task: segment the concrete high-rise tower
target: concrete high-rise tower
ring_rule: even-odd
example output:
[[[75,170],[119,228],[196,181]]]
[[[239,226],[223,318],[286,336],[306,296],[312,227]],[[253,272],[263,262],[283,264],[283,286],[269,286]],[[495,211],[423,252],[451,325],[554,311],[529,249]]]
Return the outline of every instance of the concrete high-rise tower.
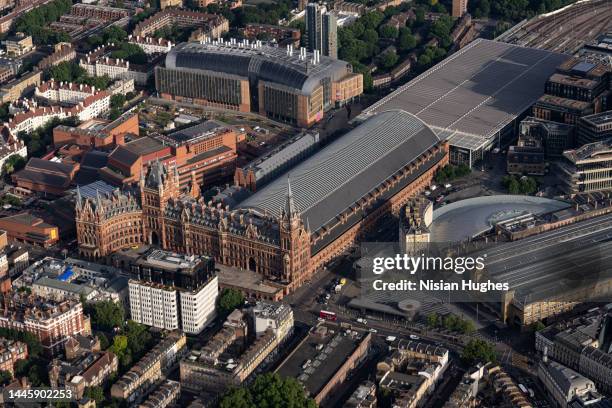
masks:
[[[453,0],[452,3],[452,16],[456,18],[459,18],[463,16],[467,11],[467,6],[468,0]]]
[[[322,55],[328,56],[332,58],[337,59],[337,19],[335,14],[331,12],[326,12],[323,16],[322,39],[322,47],[321,51]]]
[[[337,58],[337,20],[336,15],[332,12],[327,11],[325,6],[315,3],[309,3],[306,8],[305,17],[305,26],[306,44],[309,51],[319,50],[322,55],[328,56],[333,58]]]

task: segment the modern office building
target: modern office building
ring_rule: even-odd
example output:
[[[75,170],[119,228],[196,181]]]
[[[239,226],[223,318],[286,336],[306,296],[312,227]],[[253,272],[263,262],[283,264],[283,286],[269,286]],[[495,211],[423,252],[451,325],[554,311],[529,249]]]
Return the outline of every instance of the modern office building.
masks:
[[[197,43],[184,43],[175,47],[167,54],[165,67],[156,67],[156,88],[163,98],[243,112],[256,112],[268,117],[302,127],[308,127],[322,119],[325,111],[335,106],[344,105],[363,93],[363,79],[361,74],[353,73],[350,64],[315,53],[311,54],[302,49],[294,52],[291,46],[286,50],[257,43],[250,44],[246,41],[241,43],[220,41]]]
[[[285,172],[233,208],[208,204],[203,199],[180,193],[177,169],[164,167],[160,162],[154,162],[137,186],[91,197],[77,195],[76,206],[77,237],[81,254],[93,258],[103,257],[118,250],[140,244],[157,244],[166,250],[190,254],[207,254],[220,264],[253,272],[271,281],[286,294],[298,287],[318,268],[359,240],[363,232],[371,229],[382,216],[391,213],[399,214],[400,208],[413,196],[428,186],[438,168],[448,163],[448,147],[422,121],[403,111],[396,110],[377,114],[291,169],[290,176]]]
[[[540,176],[545,174],[546,168],[545,151],[540,138],[520,135],[517,144],[508,148],[507,163],[507,173],[517,175],[529,175]]]
[[[6,53],[10,56],[15,57],[19,57],[30,52],[35,48],[32,41],[32,37],[23,33],[16,33],[16,35],[7,37],[2,43],[6,49]]]
[[[612,139],[587,144],[579,148],[564,152],[563,156],[564,160],[557,164],[560,170],[559,176],[562,181],[562,185],[566,193],[573,195],[580,193],[608,190],[612,189]]]
[[[579,119],[577,134],[577,142],[579,146],[612,138],[612,111],[607,111],[601,113],[585,116]]]
[[[129,282],[129,299],[132,319],[146,325],[168,330],[179,329],[186,333],[199,334],[216,316],[216,302],[218,294],[218,281],[215,272],[213,259],[203,256],[186,256],[156,249],[150,249],[141,254],[136,251],[125,251],[116,255],[112,261],[128,270],[131,278]]]
[[[542,119],[529,116],[520,122],[519,138],[526,138],[539,141],[544,150],[544,154],[546,158],[556,158],[561,157],[564,151],[574,147],[574,141],[575,131],[574,126]]]
[[[545,94],[533,105],[533,115],[538,118],[573,125],[577,124],[581,117],[601,112],[605,110],[609,96],[608,84],[609,78],[608,68],[604,65],[582,61],[577,58],[572,58],[560,65],[545,83]]]
[[[305,30],[306,42],[308,50],[312,52],[318,50],[322,55],[337,59],[337,18],[334,12],[326,10],[326,6],[316,3],[310,3],[306,6],[305,15]]]

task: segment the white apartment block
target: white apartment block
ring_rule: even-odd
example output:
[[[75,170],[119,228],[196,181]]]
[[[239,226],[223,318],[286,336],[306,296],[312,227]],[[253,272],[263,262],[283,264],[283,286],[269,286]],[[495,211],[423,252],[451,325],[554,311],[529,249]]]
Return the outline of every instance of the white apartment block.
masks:
[[[218,286],[218,277],[216,276],[198,291],[196,292],[180,291],[182,324],[182,330],[187,333],[196,334],[201,332],[207,325],[211,323],[216,316],[216,301],[219,293]]]
[[[49,101],[59,103],[78,104],[79,102],[84,101],[87,97],[95,95],[96,91],[96,88],[81,84],[58,82],[52,80],[42,84],[35,89],[35,96],[38,98],[45,99]]]
[[[184,333],[199,334],[216,316],[216,302],[218,295],[218,278],[215,276],[197,291],[188,291],[159,285],[152,283],[133,280],[129,280],[129,299],[132,319],[140,323],[158,328],[170,330],[181,329]]]
[[[132,79],[136,84],[145,85],[151,73],[131,70],[129,61],[104,57],[97,59],[92,59],[89,55],[87,58],[80,60],[79,65],[86,70],[90,76],[107,76],[111,79],[115,80],[119,79],[128,80]]]
[[[57,106],[33,108],[25,112],[16,114],[6,125],[10,131],[14,134],[21,132],[30,132],[44,125],[49,121],[55,118],[62,120],[73,116],[78,118],[79,120],[84,121],[98,117],[107,113],[110,108],[110,98],[111,94],[105,91],[101,91],[85,98],[73,107],[67,108]]]
[[[174,45],[173,43],[167,40],[162,38],[158,38],[143,36],[137,36],[130,35],[128,38],[128,42],[132,44],[137,45],[147,54],[157,54],[168,53]]]
[[[179,317],[178,313],[179,309],[177,291],[173,289],[154,284],[129,280],[129,296],[131,315],[133,320],[146,325],[168,330],[174,330],[179,329]]]

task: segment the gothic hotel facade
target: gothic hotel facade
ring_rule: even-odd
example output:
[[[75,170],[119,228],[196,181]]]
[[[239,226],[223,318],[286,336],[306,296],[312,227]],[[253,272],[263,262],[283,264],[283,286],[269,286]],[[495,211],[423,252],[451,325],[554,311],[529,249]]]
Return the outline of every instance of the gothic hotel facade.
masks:
[[[172,251],[213,256],[217,263],[258,273],[271,282],[275,282],[287,294],[309,279],[315,270],[352,245],[384,215],[391,213],[398,214],[401,207],[413,196],[429,185],[436,170],[448,163],[448,144],[416,117],[404,111],[396,110],[377,114],[290,170],[291,174],[282,175],[233,208],[203,201],[195,184],[187,191],[180,191],[177,172],[155,162],[134,186],[105,195],[84,198],[77,189],[76,208],[77,236],[81,255],[94,259],[103,258],[115,251],[141,244],[153,244]]]

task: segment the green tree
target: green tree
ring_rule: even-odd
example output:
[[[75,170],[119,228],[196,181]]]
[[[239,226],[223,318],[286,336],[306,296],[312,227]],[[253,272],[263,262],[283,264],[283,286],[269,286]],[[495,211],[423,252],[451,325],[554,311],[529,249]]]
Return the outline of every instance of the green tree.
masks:
[[[110,100],[110,104],[111,108],[115,108],[118,109],[122,107],[126,102],[126,97],[122,94],[116,94],[111,96]]]
[[[112,51],[111,55],[113,58],[126,60],[133,64],[138,64],[142,65],[147,63],[147,55],[140,46],[134,44],[123,42],[118,47],[118,48]]]
[[[392,51],[388,51],[382,55],[380,59],[380,63],[381,67],[385,69],[389,69],[393,67],[397,63],[399,58],[397,54],[396,53]]]
[[[537,190],[537,183],[535,179],[531,177],[522,177],[520,181],[520,191],[522,194],[526,194],[526,195],[535,193]]]
[[[407,51],[411,50],[415,48],[417,44],[416,38],[409,32],[411,31],[405,31],[400,34],[398,41],[398,47],[399,47],[401,51]]]
[[[439,317],[437,313],[431,313],[427,315],[427,326],[431,328],[436,328],[439,324]]]
[[[87,45],[88,43],[91,48],[94,48],[104,44],[104,40],[102,36],[95,34],[90,36],[86,39]]]
[[[10,372],[5,370],[0,370],[0,385],[7,385],[12,380],[12,376]]]
[[[111,347],[111,351],[116,355],[120,357],[120,356],[125,355],[124,354],[128,348],[128,337],[124,335],[116,335],[113,340],[113,344]]]
[[[502,179],[502,183],[503,185],[510,194],[519,194],[520,192],[520,184],[516,177],[512,175],[507,175],[509,176],[504,176]]]
[[[419,56],[418,60],[418,64],[421,68],[425,68],[432,64],[432,58],[425,54],[423,54]]]
[[[95,386],[93,387],[86,387],[84,391],[84,396],[85,396],[96,401],[97,405],[105,401],[104,390],[99,386]]]
[[[34,44],[53,44],[62,41],[70,41],[70,37],[66,33],[53,31],[48,28],[49,23],[59,20],[61,16],[69,11],[73,3],[69,0],[55,0],[47,4],[39,6],[24,14],[17,19],[13,27],[12,32],[23,32],[32,36]]]
[[[255,405],[253,404],[251,394],[247,388],[238,388],[231,390],[224,395],[219,404],[219,408],[255,408]]]
[[[103,30],[102,37],[105,43],[113,43],[118,44],[124,41],[127,37],[127,32],[120,27],[112,25]]]
[[[9,112],[9,108],[10,104],[8,101],[7,103],[1,104],[0,107],[0,121],[5,122],[7,122],[11,116]]]
[[[464,348],[461,355],[461,358],[465,363],[470,365],[481,362],[485,363],[490,361],[495,362],[497,358],[496,353],[492,344],[481,339],[471,339],[468,343]]]
[[[244,297],[241,291],[235,289],[229,288],[225,288],[221,293],[218,300],[218,308],[220,316],[225,316],[232,312],[235,309],[243,305],[244,303]]]
[[[107,337],[104,333],[100,332],[99,331],[96,335],[98,338],[100,342],[100,346],[102,350],[106,350],[110,345],[110,343]]]
[[[97,302],[87,308],[90,315],[91,313],[93,326],[97,329],[106,331],[110,331],[117,327],[121,327],[125,319],[125,311],[121,305],[110,300]]]
[[[27,375],[27,374],[29,367],[29,361],[24,359],[15,362],[14,367],[15,376],[20,377]]]
[[[386,24],[379,27],[379,33],[382,38],[391,39],[395,39],[398,37],[399,33],[398,29],[396,27],[389,25]]]
[[[124,332],[128,340],[128,348],[130,349],[132,357],[135,359],[141,358],[151,345],[153,339],[146,325],[143,325],[132,320],[128,320]]]
[[[533,328],[534,332],[538,332],[546,328],[546,327],[541,321],[537,321],[533,326]]]
[[[367,43],[372,44],[376,44],[379,40],[379,36],[377,32],[373,29],[368,29],[364,30],[363,34],[360,38]]]
[[[222,397],[219,406],[221,408],[266,408],[285,407],[316,408],[316,404],[313,400],[306,397],[302,386],[295,378],[281,378],[278,374],[267,373],[257,377],[253,383],[247,388],[237,388],[229,391]]]
[[[378,11],[370,11],[360,18],[360,21],[366,29],[375,29],[381,24],[384,19],[384,14]]]
[[[19,155],[14,155],[10,156],[5,162],[2,171],[6,174],[10,174],[21,169],[25,166],[26,162],[25,158]]]
[[[113,121],[120,117],[122,113],[120,109],[118,108],[111,108],[111,109],[109,113],[109,120]]]

